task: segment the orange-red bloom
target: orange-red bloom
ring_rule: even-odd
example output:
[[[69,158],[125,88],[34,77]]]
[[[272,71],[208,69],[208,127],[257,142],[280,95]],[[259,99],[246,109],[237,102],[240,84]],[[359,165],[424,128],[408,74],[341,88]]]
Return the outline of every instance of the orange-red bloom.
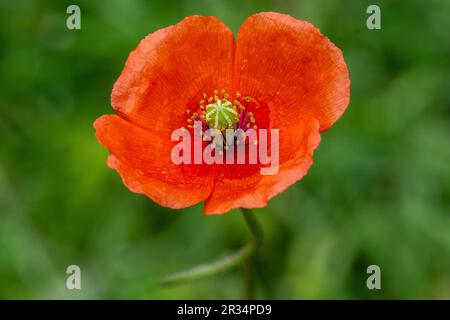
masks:
[[[252,208],[265,206],[270,199],[304,176],[312,163],[313,152],[320,142],[320,133],[328,129],[344,112],[349,102],[350,84],[347,67],[340,50],[309,23],[278,13],[261,13],[250,16],[240,28],[236,43],[232,31],[216,17],[190,16],[177,24],[157,31],[147,36],[130,55],[123,70],[112,91],[112,105],[118,115],[105,115],[96,120],[97,139],[111,152],[107,164],[118,171],[126,185],[131,191],[144,194],[159,204],[172,208],[184,208],[205,200],[205,214],[223,213],[238,207]],[[208,99],[217,95],[229,95],[228,100],[244,105],[236,119],[238,127],[279,128],[279,170],[277,174],[266,176],[260,174],[260,164],[233,165],[174,164],[171,159],[171,151],[175,143],[171,141],[172,130],[188,125],[197,116],[205,123],[203,112]],[[245,110],[245,101],[255,102]]]

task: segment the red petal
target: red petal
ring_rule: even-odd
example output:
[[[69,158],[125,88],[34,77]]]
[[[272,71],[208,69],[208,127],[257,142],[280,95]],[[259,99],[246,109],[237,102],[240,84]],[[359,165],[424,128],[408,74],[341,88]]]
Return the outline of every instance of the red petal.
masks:
[[[155,131],[162,130],[172,130],[181,126],[185,120],[185,110],[193,104],[197,107],[203,92],[219,89],[230,90],[234,52],[234,36],[231,30],[215,17],[189,16],[176,25],[161,29],[147,36],[129,56],[124,69],[114,86],[111,97],[113,107],[123,116],[132,122]]]
[[[238,166],[222,172],[211,196],[205,201],[205,214],[222,213],[234,208],[241,207],[251,208],[265,206],[268,200],[302,178],[307,172],[312,163],[313,152],[320,142],[320,131],[327,130],[342,114],[348,105],[350,84],[347,67],[343,59],[341,51],[337,48],[311,24],[297,20],[287,15],[275,13],[261,13],[250,17],[239,30],[234,69],[234,79],[233,88],[258,100],[260,104],[268,106],[269,128],[280,129],[280,163],[279,172],[272,176],[261,176],[259,171],[247,171]]]
[[[274,175],[261,175],[260,171],[252,170],[252,174],[245,176],[246,172],[244,168],[249,165],[228,165],[227,171],[223,171],[216,184],[212,195],[206,200],[204,210],[206,214],[217,214],[224,213],[234,208],[244,207],[245,208],[257,208],[265,206],[270,199],[279,193],[283,191],[289,186],[301,179],[307,172],[312,163],[313,152],[320,142],[319,125],[318,120],[312,120],[303,122],[295,128],[290,137],[291,144],[287,144],[280,136],[280,158],[283,153],[290,160],[280,161],[279,172]]]
[[[253,96],[269,104],[271,120],[271,126],[280,128],[284,127],[292,129],[306,117],[319,119],[321,131],[327,130],[344,112],[349,102],[350,86],[348,71],[341,51],[315,28],[311,23],[297,20],[290,16],[277,13],[261,13],[249,17],[241,27],[238,35],[234,71],[236,79],[234,85],[243,94]]]
[[[96,120],[95,124],[97,139],[112,152],[108,160],[108,165],[117,170],[122,177],[124,184],[133,192],[145,194],[160,205],[172,208],[184,208],[195,204],[207,198],[212,190],[215,177],[214,166],[200,166],[174,165],[171,159],[171,154],[173,143],[168,139],[161,139],[158,132],[141,128],[115,115],[105,115]]]

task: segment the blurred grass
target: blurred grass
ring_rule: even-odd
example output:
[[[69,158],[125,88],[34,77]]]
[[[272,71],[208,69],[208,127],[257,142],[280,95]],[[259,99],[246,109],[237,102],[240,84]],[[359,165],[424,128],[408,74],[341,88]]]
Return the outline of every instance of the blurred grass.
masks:
[[[313,0],[231,1],[222,0],[146,1],[76,1],[82,12],[82,31],[69,31],[65,28],[66,8],[72,1],[4,1],[0,2],[0,207],[0,298],[195,298],[239,298],[241,286],[239,270],[187,285],[161,289],[155,284],[163,275],[209,260],[224,251],[239,247],[249,235],[237,210],[223,216],[203,217],[200,206],[174,212],[156,205],[144,197],[127,191],[117,174],[105,166],[107,151],[95,140],[92,122],[99,114],[112,113],[109,98],[112,85],[120,73],[127,55],[146,34],[193,14],[218,16],[236,32],[247,16],[258,11],[279,11],[313,23],[343,51],[351,73],[352,97],[349,109],[336,125],[327,133],[315,155],[315,164],[304,179],[270,202],[267,207],[256,211],[265,229],[266,240],[258,260],[258,297],[298,299],[311,298],[450,298],[450,150],[449,146],[450,86],[450,2],[442,0],[422,1],[363,1]],[[82,271],[82,291],[70,291],[65,288],[66,266],[78,264]],[[366,28],[366,6],[377,3],[382,9],[382,30],[372,32]],[[382,273],[382,291],[369,291],[366,287],[366,267],[371,264],[380,265]]]

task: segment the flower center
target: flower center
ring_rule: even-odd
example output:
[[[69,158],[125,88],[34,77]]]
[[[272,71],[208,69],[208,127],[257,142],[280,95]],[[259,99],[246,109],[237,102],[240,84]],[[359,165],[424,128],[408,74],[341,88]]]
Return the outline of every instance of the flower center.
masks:
[[[227,128],[234,129],[236,124],[239,120],[239,115],[236,110],[233,106],[232,103],[227,100],[223,100],[217,99],[214,103],[208,104],[206,108],[206,114],[205,119],[210,128],[218,129],[219,130],[223,130]]]
[[[225,138],[227,128],[235,131],[235,135],[234,144],[238,145],[245,142],[247,130],[252,129],[256,130],[258,128],[256,124],[255,118],[251,110],[257,109],[259,105],[257,101],[249,96],[243,97],[237,92],[234,100],[230,99],[230,95],[224,90],[219,91],[214,89],[213,96],[203,93],[203,98],[199,102],[197,109],[193,112],[189,109],[186,110],[187,118],[187,128],[197,135],[201,136],[205,139],[205,133],[210,129],[215,129],[221,131]],[[234,143],[232,141],[226,141],[226,144]],[[257,143],[256,138],[253,143]],[[214,144],[214,139],[212,143]]]
[[[254,110],[259,108],[259,103],[250,96],[242,97],[240,93],[236,92],[234,101],[230,99],[230,95],[223,89],[219,94],[219,90],[214,90],[214,94],[210,96],[204,92],[203,97],[199,102],[198,107],[193,113],[190,109],[186,109],[187,119],[187,128],[196,136],[202,137],[203,141],[207,141],[216,149],[216,140],[215,136],[211,136],[211,129],[218,130],[222,133],[225,150],[228,150],[228,146],[233,145],[243,145],[247,144],[247,138],[251,139],[254,144],[258,143],[255,130],[258,130],[253,112],[248,110]],[[227,130],[234,130],[232,139],[228,136]],[[220,149],[219,153],[223,153]]]

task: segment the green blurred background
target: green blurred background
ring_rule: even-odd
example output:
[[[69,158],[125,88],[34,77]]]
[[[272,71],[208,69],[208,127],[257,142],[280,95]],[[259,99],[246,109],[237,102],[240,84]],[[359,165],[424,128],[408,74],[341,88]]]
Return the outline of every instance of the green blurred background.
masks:
[[[227,0],[141,1],[50,1],[0,0],[0,298],[61,298],[65,299],[104,298],[172,299],[185,298],[241,298],[242,275],[239,269],[192,283],[162,289],[155,284],[163,275],[210,260],[245,243],[249,233],[238,210],[219,216],[204,217],[201,205],[179,211],[159,207],[144,196],[131,193],[123,185],[117,173],[105,166],[107,151],[95,139],[92,123],[100,114],[113,113],[109,99],[111,88],[121,71],[128,54],[146,34],[194,14],[217,16],[236,32],[248,15],[262,11],[279,11],[312,22],[344,52],[352,83],[351,103],[347,111],[334,127],[326,133],[315,155],[315,163],[305,178],[271,201],[267,207],[255,211],[263,226],[267,238],[256,260],[257,297],[278,299],[345,298],[377,299],[382,298],[450,298],[450,31],[450,1],[363,1],[313,0],[231,1]],[[82,274],[82,290],[66,290],[66,267],[72,264],[80,265]],[[70,3],[81,6],[81,30],[69,31],[66,27],[66,8]],[[382,12],[382,30],[367,30],[366,7],[378,3]],[[368,290],[366,269],[371,263],[381,266],[382,290]]]

